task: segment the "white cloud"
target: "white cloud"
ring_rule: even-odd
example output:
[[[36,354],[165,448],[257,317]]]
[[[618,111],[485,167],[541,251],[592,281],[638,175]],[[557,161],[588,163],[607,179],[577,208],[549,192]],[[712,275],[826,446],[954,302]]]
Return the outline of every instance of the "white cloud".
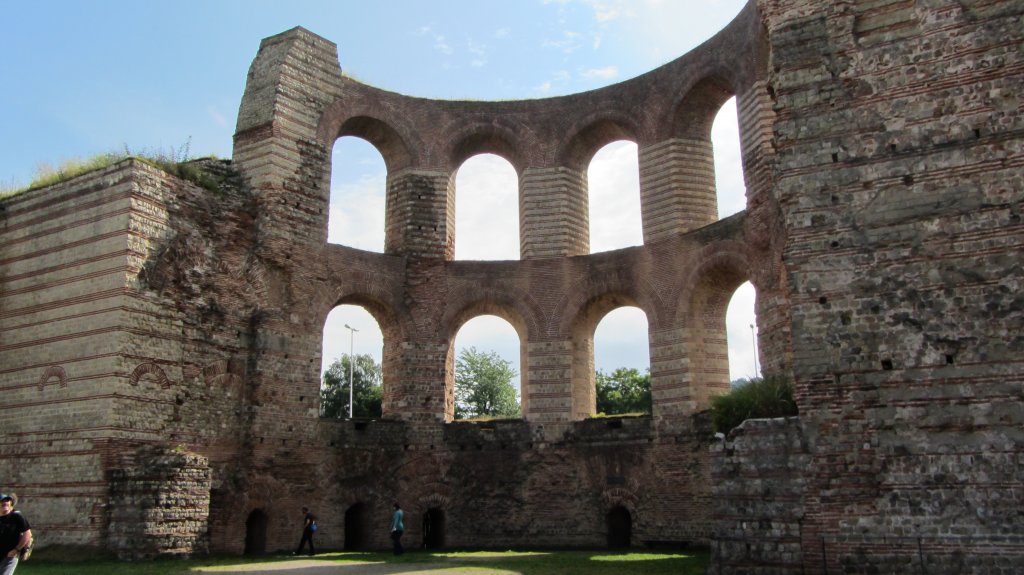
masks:
[[[638,158],[636,143],[621,141],[607,145],[597,152],[590,163],[587,177],[590,203],[590,241],[592,253],[643,244],[640,207]]]
[[[569,54],[579,49],[582,45],[583,38],[581,34],[573,31],[564,31],[561,39],[557,40],[546,40],[542,41],[542,46],[546,48],[552,48],[560,51],[566,54]]]
[[[490,154],[482,154],[468,159],[459,169],[456,176],[456,204],[455,255],[458,260],[519,260],[518,187],[518,177],[513,167],[501,157]]]
[[[723,218],[743,210],[746,206],[745,186],[743,174],[736,102],[734,97],[725,103],[718,113],[712,126],[711,137],[713,142],[719,217]]]
[[[552,81],[548,80],[533,88],[534,91],[542,94],[546,94],[550,92],[552,88]]]
[[[511,32],[510,28],[504,27],[495,31],[493,35],[494,39],[501,39],[505,38],[509,36]]]
[[[612,65],[599,68],[593,68],[585,70],[580,74],[587,79],[595,79],[593,78],[608,79],[613,78],[617,76],[619,72],[617,67]]]

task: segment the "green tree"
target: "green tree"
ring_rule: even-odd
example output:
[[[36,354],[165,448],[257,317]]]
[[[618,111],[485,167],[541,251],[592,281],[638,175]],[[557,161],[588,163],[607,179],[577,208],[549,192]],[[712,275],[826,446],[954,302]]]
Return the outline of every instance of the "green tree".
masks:
[[[606,374],[599,369],[596,374],[596,385],[597,391],[596,412],[607,415],[633,413],[643,413],[650,414],[652,410],[651,381],[649,373],[643,375],[636,368],[618,368],[610,374]]]
[[[352,391],[353,399],[353,417],[380,417],[382,400],[382,370],[380,365],[375,362],[372,356],[365,354],[356,354],[352,374],[355,384]],[[349,390],[350,356],[345,354],[333,362],[324,374],[321,389],[321,417],[344,419],[349,415]]]
[[[516,390],[511,381],[517,374],[509,362],[503,359],[495,352],[478,352],[475,347],[462,349],[456,362],[455,373],[455,418],[460,419],[484,416],[503,417],[520,417],[520,408]]]

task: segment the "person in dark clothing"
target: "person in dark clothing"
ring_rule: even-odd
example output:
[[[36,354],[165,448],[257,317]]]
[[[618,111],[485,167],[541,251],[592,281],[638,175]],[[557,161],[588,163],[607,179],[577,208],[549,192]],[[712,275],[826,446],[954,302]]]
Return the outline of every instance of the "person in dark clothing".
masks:
[[[302,535],[298,548],[294,554],[300,555],[307,541],[309,545],[309,556],[315,555],[315,550],[313,540],[313,536],[317,529],[316,517],[307,507],[303,507],[302,511],[304,514],[304,523]]]
[[[14,510],[16,499],[15,495],[0,494],[0,575],[13,575],[20,558],[26,558],[31,549],[32,537],[31,529],[28,520],[19,512]]]
[[[391,532],[390,536],[393,542],[394,555],[401,555],[404,553],[404,549],[401,543],[401,538],[404,532],[404,513],[398,502],[394,502],[394,512],[391,524]]]

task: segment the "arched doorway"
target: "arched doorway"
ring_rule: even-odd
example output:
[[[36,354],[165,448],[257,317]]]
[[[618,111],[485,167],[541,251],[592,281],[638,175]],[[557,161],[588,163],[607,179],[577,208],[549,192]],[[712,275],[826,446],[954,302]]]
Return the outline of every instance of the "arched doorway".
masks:
[[[422,522],[423,542],[423,547],[427,549],[440,549],[444,547],[445,535],[445,514],[443,510],[439,508],[431,508],[424,514]]]
[[[262,509],[255,509],[249,515],[246,521],[246,528],[244,554],[249,555],[263,555],[266,551],[266,535],[267,531],[268,517]]]
[[[362,502],[358,502],[349,507],[345,512],[344,525],[344,549],[348,551],[364,550],[365,546],[365,506]]]
[[[625,507],[617,506],[608,511],[607,518],[608,548],[612,549],[628,549],[631,545],[632,518],[629,512]]]

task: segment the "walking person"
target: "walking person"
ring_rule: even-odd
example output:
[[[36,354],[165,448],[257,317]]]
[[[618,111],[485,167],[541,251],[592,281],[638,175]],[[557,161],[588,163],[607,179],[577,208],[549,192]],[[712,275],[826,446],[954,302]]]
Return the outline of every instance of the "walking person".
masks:
[[[304,547],[308,541],[309,547],[309,556],[315,555],[313,536],[317,529],[316,516],[306,507],[302,507],[302,511],[304,515],[304,522],[302,536],[298,547],[294,555],[300,555]]]
[[[0,494],[0,575],[13,575],[20,558],[26,558],[31,549],[32,539],[31,529],[28,521],[20,512],[13,510],[16,503],[16,495]]]
[[[401,538],[404,532],[404,513],[398,502],[394,502],[394,510],[391,526],[391,532],[390,536],[393,542],[394,555],[398,556],[404,554],[404,549],[401,543]]]

